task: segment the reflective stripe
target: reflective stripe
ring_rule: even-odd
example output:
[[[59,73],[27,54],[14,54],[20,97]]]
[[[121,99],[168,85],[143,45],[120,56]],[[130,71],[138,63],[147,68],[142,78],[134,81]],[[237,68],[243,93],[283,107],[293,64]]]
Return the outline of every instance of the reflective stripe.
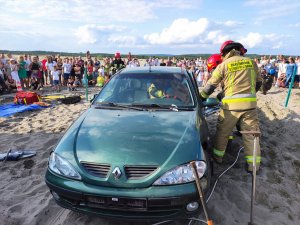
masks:
[[[225,103],[232,103],[247,102],[256,102],[256,98],[236,98],[234,99],[223,99],[222,101],[223,105]]]
[[[246,162],[249,163],[253,163],[253,156],[245,156]],[[261,156],[256,156],[256,163],[260,163],[261,161]]]
[[[218,150],[214,148],[213,151],[214,155],[221,157],[223,157],[225,153],[225,151]]]
[[[256,87],[255,83],[256,79],[255,74],[253,69],[251,69],[251,93],[254,94],[256,93],[256,88],[255,85]]]
[[[235,94],[237,95],[229,96],[224,97],[224,99],[228,99],[241,98],[254,98],[257,96],[254,94]]]
[[[27,104],[26,98],[25,97],[23,100],[25,104],[26,106]]]
[[[235,138],[233,136],[229,136],[229,138],[227,138],[231,140]]]
[[[203,98],[208,98],[209,96],[210,95],[206,94],[203,90],[200,94]]]

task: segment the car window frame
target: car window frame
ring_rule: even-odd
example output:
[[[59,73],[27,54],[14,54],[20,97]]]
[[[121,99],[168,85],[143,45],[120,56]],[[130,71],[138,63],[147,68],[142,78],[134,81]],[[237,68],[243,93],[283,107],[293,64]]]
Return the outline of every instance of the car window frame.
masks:
[[[190,91],[191,97],[193,101],[193,105],[187,106],[193,108],[197,108],[199,104],[199,100],[197,96],[197,92],[194,85],[194,82],[191,77],[187,70],[181,70],[181,72],[167,71],[169,72],[163,71],[156,71],[152,73],[154,73],[160,74],[158,73],[165,74],[180,74],[186,76]],[[111,78],[102,88],[96,98],[93,100],[92,105],[95,105],[97,101],[100,97],[101,92],[102,92],[108,83],[112,81],[110,80],[115,77],[127,73],[125,74],[130,74],[129,70],[125,72],[124,69],[119,71],[111,77]],[[140,72],[141,75],[145,75],[149,74],[149,72],[145,70]],[[136,73],[135,71],[134,73]]]

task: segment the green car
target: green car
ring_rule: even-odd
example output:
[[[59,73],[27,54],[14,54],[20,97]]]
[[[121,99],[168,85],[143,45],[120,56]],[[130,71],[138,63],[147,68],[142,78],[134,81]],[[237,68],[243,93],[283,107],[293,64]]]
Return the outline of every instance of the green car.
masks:
[[[206,194],[210,183],[211,166],[207,157],[206,150],[208,143],[208,129],[204,114],[205,109],[216,106],[217,102],[213,100],[205,105],[200,101],[197,85],[194,77],[185,70],[175,67],[139,67],[135,68],[127,68],[115,74],[94,99],[89,109],[78,118],[61,139],[51,154],[45,178],[48,186],[56,202],[62,207],[88,214],[94,214],[105,217],[133,219],[149,219],[184,218],[196,213],[202,209],[191,167],[190,162],[195,161],[202,188]]]

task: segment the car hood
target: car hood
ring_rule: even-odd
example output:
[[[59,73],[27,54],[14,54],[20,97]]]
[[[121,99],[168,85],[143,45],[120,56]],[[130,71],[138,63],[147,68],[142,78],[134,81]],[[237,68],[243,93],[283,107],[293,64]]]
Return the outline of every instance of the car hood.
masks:
[[[109,110],[91,108],[76,121],[64,136],[58,145],[55,151],[64,157],[78,169],[85,182],[107,186],[124,187],[145,187],[150,185],[163,174],[169,170],[177,166],[193,160],[200,160],[204,157],[201,148],[199,131],[197,128],[197,115],[196,111],[180,111],[178,112],[169,110],[163,111],[144,111],[122,110]],[[124,166],[153,166],[158,168],[144,179],[134,180],[127,180],[124,175],[119,180],[114,179],[112,172],[117,166],[125,174]],[[100,164],[108,164],[110,167],[107,177],[101,178],[93,176],[82,166],[84,162]]]
[[[83,121],[79,129],[75,143],[75,151],[79,161],[106,163],[111,163],[120,165],[162,165],[178,149],[179,145],[194,141],[193,137],[187,136],[187,131],[196,128],[195,122],[195,111],[183,112],[163,111],[145,112],[121,110],[103,110],[91,109]]]

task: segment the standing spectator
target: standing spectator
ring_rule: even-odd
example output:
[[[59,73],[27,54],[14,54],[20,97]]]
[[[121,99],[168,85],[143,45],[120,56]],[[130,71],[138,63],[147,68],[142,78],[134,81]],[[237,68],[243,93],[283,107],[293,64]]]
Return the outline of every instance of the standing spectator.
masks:
[[[160,63],[160,66],[166,66],[167,65],[164,60],[163,58]]]
[[[60,54],[59,56],[58,54],[59,58],[57,58],[57,66],[56,64],[57,68],[57,69],[59,77],[59,83],[61,86],[62,82],[62,73],[63,65],[62,58],[60,58]]]
[[[19,58],[19,69],[18,73],[20,80],[22,88],[23,89],[25,89],[25,85],[27,89],[28,87],[29,89],[29,83],[27,77],[27,73],[25,67],[26,69],[26,61],[25,63],[24,58],[25,57],[21,56]]]
[[[52,74],[53,80],[52,78],[53,82],[53,90],[58,91],[60,91],[59,75],[59,71],[57,70],[57,66],[56,64],[53,68]]]
[[[166,67],[167,65],[169,67],[173,65],[173,63],[171,59],[170,58],[169,56],[166,63]]]
[[[17,89],[18,88],[21,86],[20,80],[18,74],[19,67],[16,61],[12,56],[10,59],[10,67],[11,75],[12,79],[16,82]]]
[[[29,68],[31,63],[31,59],[30,61],[28,54],[25,54],[24,57],[24,61],[26,62],[26,66],[25,67],[27,75],[28,83],[29,85],[30,81],[31,75],[31,70]]]
[[[48,75],[51,87],[53,84],[53,78],[52,80],[53,76],[52,73],[54,70],[54,66],[56,66],[56,63],[51,56],[48,57],[48,61],[46,62],[46,66],[48,73]],[[46,84],[47,82],[47,76],[46,78]]]
[[[3,73],[4,69],[4,65],[2,61],[0,59],[0,93],[2,93],[6,91],[9,91],[7,85],[5,83],[6,78],[4,72]]]
[[[131,60],[127,65],[127,67],[139,67],[140,65],[140,64],[137,58],[135,58]]]
[[[93,80],[96,81],[99,74],[99,71],[98,71],[100,67],[101,63],[100,62],[97,58],[96,56],[94,59],[93,74]]]
[[[11,59],[15,60],[12,55],[13,54],[9,53],[7,54],[8,60],[13,60]]]
[[[42,68],[42,85],[41,83],[42,87],[44,85],[46,85],[47,70],[46,64],[47,62],[47,58],[46,55],[42,61],[41,60]]]
[[[87,76],[88,84],[91,85],[97,82],[93,80],[93,63],[90,59],[88,62],[87,60],[87,66],[86,64],[87,70]]]
[[[4,70],[4,64],[1,60],[0,62],[0,76],[4,81],[6,78]]]
[[[4,63],[4,67],[3,71],[6,77],[11,76],[11,72],[10,61],[11,60],[7,59],[5,65]]]
[[[41,80],[39,76],[40,71],[41,67],[41,65],[38,61],[38,58],[37,57],[33,57],[33,60],[29,67],[29,68],[31,71],[31,78],[35,77],[36,81],[37,79],[40,84]]]
[[[18,69],[18,65],[15,59],[11,58],[10,61],[10,66],[12,79],[16,80],[15,81],[19,80],[18,71],[19,67]]]
[[[76,76],[81,82],[82,77],[81,68],[81,67],[77,62],[74,67],[74,71],[75,75],[74,79],[73,79],[74,81]]]
[[[6,60],[5,55],[4,53],[3,53],[1,53],[1,58],[0,58],[2,63],[5,65],[6,63],[7,58]]]
[[[280,56],[280,62],[278,64],[278,77],[277,81],[275,85],[275,87],[281,86],[285,85],[281,82],[284,81],[286,79],[286,75],[287,63],[286,59],[282,56]]]
[[[188,70],[189,73],[196,78],[196,73],[195,66],[193,65],[191,65]]]
[[[300,57],[299,55],[296,59],[297,71],[295,79],[296,81],[295,80],[296,84],[295,82],[296,88],[298,86],[300,89]]]
[[[132,56],[130,51],[127,56],[127,60],[126,65],[129,66],[129,64],[132,60]]]
[[[86,53],[86,58],[87,62],[89,60],[91,60],[91,55],[89,49]],[[81,60],[81,55],[80,58]],[[82,64],[82,66],[83,66],[83,65]]]
[[[204,86],[205,86],[210,78],[211,77],[209,72],[208,71],[204,71],[203,85]]]
[[[70,76],[71,76],[72,64],[71,66],[69,58],[66,58],[64,63],[63,64],[63,85],[66,86],[67,84],[67,82]]]
[[[200,69],[198,70],[196,79],[198,87],[202,87],[203,86],[204,72],[204,67],[202,66],[198,68]]]
[[[288,88],[289,86],[290,81],[291,83],[292,77],[294,75],[294,71],[296,68],[296,66],[294,58],[290,57],[289,57],[288,61],[289,63],[287,65],[286,72],[286,76],[285,87]]]

